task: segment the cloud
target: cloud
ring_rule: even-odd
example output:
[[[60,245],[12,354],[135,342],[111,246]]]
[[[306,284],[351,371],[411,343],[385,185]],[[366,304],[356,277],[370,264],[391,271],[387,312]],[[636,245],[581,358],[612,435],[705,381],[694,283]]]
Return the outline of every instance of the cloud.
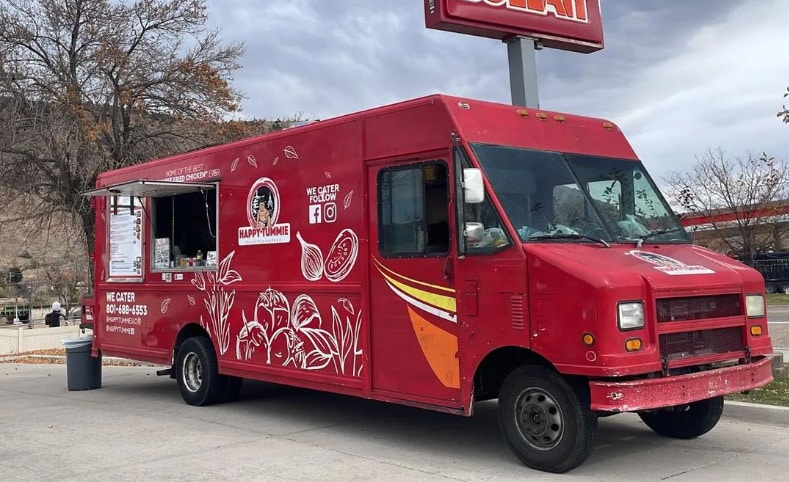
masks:
[[[606,49],[587,55],[545,49],[538,54],[538,70],[541,108],[606,118],[618,123],[657,180],[673,169],[683,169],[701,152],[718,145],[735,156],[748,150],[761,151],[789,160],[788,128],[776,118],[789,77],[784,26],[789,24],[789,11],[782,0],[665,0],[658,2],[602,0]],[[506,47],[499,41],[425,29],[422,0],[268,0],[262,5],[244,0],[209,0],[209,23],[222,30],[225,40],[244,41],[248,47],[234,84],[245,93],[244,112],[247,117],[273,118],[301,114],[308,117],[326,118],[437,92],[507,103],[510,99]]]

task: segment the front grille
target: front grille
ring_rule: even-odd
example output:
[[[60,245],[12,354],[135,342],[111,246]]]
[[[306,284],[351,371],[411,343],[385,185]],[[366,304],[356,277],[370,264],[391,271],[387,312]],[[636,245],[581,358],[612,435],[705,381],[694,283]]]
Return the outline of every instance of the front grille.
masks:
[[[743,314],[739,294],[675,298],[657,299],[657,316],[658,322],[682,321],[738,316]]]
[[[709,330],[664,334],[660,334],[660,344],[661,356],[670,360],[674,359],[717,354],[740,352],[744,350],[743,332],[741,327],[726,328]]]

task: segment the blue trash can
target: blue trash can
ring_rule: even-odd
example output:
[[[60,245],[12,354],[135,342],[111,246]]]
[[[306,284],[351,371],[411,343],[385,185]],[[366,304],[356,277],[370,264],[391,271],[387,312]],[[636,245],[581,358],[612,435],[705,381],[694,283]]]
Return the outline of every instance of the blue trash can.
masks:
[[[75,339],[62,340],[66,350],[67,380],[67,387],[69,391],[88,390],[101,388],[101,373],[102,361],[101,356],[95,357],[91,357],[91,348],[93,339],[92,334]]]

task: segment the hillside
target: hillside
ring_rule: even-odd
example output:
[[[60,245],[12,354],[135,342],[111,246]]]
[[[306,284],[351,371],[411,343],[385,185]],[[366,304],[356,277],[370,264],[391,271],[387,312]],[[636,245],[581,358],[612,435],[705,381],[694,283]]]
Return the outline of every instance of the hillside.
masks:
[[[28,222],[10,222],[5,220],[19,216],[19,212],[10,207],[6,207],[0,215],[0,272],[4,277],[10,267],[18,267],[22,272],[22,289],[15,286],[7,286],[4,279],[0,280],[0,296],[21,296],[28,297],[27,287],[32,286],[34,303],[48,304],[59,298],[59,294],[70,291],[78,281],[87,279],[87,256],[80,242],[77,230],[67,226],[37,227]]]

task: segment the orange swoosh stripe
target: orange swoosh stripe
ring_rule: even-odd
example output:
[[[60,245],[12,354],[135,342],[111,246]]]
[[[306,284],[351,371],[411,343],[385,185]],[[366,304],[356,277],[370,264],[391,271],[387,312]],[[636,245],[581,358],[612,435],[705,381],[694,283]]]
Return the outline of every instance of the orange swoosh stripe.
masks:
[[[443,385],[448,388],[460,389],[460,374],[458,354],[458,340],[456,336],[431,323],[407,306],[412,325],[424,355],[432,371]]]

